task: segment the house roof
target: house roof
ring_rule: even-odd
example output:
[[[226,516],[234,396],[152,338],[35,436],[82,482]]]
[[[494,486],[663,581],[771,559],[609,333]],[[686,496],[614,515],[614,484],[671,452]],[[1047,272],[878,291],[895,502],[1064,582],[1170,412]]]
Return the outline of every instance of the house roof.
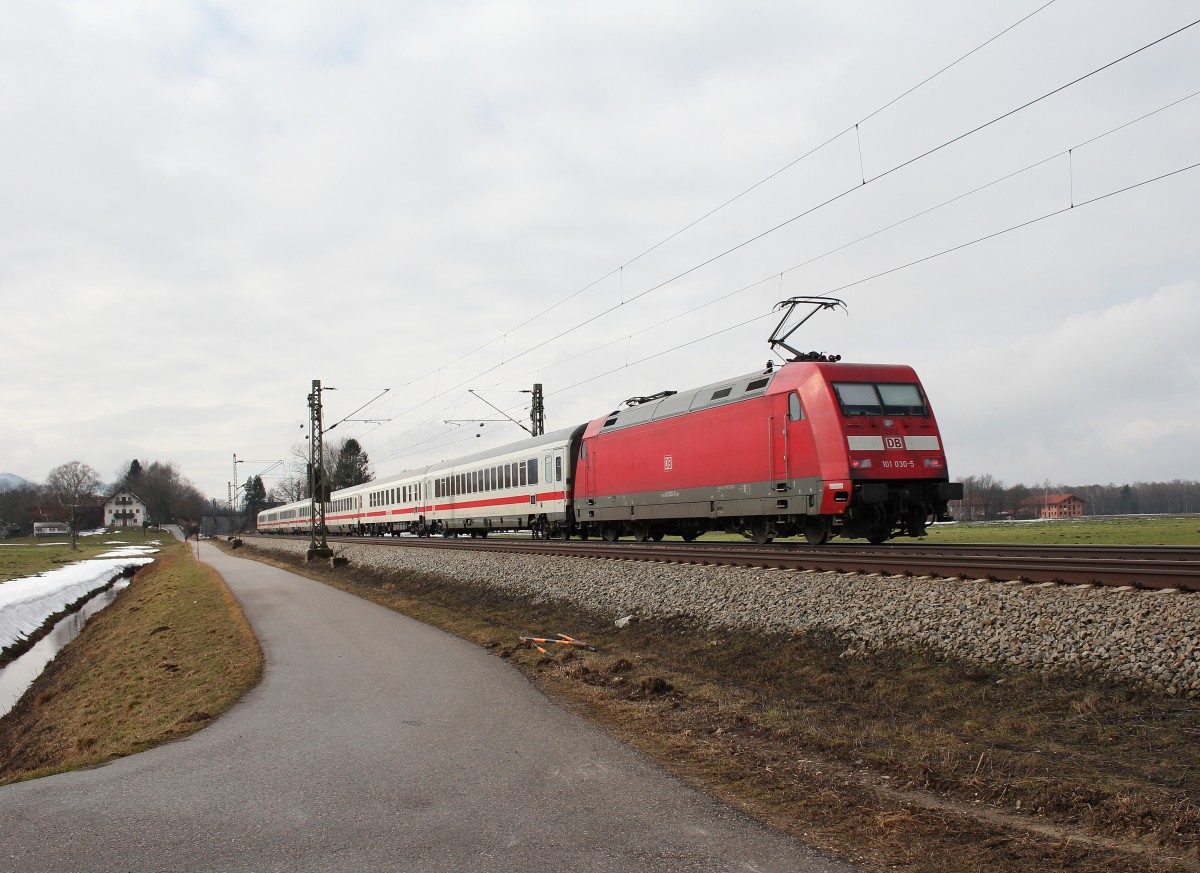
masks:
[[[1043,507],[1049,505],[1060,505],[1075,500],[1086,504],[1086,500],[1077,496],[1072,493],[1065,493],[1063,494],[1031,495],[1021,502],[1023,506],[1035,508]]]
[[[129,488],[126,486],[119,486],[105,498],[105,502],[112,499],[124,491],[142,503],[145,504],[144,500]]]

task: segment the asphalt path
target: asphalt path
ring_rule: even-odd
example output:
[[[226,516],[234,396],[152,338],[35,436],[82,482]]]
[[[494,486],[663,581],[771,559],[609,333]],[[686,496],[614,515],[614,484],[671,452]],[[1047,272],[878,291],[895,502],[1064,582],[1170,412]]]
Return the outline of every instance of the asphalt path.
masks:
[[[265,650],[264,680],[219,720],[192,737],[98,767],[0,788],[0,869],[18,871],[541,871],[764,871],[829,873],[852,870],[688,787],[574,715],[554,705],[506,662],[456,638],[343,592],[266,565],[229,556],[203,543],[200,556],[219,570],[242,605]]]

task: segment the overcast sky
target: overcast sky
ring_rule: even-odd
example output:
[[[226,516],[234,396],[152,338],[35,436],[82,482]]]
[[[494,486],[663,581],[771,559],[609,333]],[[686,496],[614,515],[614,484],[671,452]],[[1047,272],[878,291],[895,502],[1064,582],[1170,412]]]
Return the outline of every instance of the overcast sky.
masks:
[[[466,389],[524,419],[531,383],[545,384],[548,430],[604,415],[630,396],[692,387],[763,367],[779,298],[832,292],[849,310],[819,314],[795,335],[795,344],[857,361],[913,364],[923,379],[944,433],[952,477],[988,473],[1007,482],[1078,484],[1200,478],[1200,168],[1113,193],[1200,162],[1200,95],[1200,30],[1199,24],[1017,112],[1012,111],[1200,19],[1195,0],[1016,0],[1001,2],[658,2],[135,2],[0,0],[0,469],[40,482],[54,465],[82,459],[111,481],[131,458],[174,461],[208,496],[225,498],[235,452],[241,481],[301,446],[311,380],[339,389],[325,394],[326,425],[349,417],[326,437],[358,437],[379,476],[522,437],[516,425],[444,423],[499,417]]]

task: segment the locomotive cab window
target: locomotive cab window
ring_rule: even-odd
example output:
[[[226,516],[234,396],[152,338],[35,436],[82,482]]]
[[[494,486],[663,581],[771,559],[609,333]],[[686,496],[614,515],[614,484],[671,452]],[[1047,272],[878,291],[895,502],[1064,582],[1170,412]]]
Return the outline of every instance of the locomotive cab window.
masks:
[[[789,411],[789,419],[792,421],[802,421],[804,417],[799,395],[795,392],[791,392],[788,397]]]
[[[848,416],[893,415],[915,415],[924,416],[928,414],[924,399],[917,385],[913,383],[832,383],[844,414]]]

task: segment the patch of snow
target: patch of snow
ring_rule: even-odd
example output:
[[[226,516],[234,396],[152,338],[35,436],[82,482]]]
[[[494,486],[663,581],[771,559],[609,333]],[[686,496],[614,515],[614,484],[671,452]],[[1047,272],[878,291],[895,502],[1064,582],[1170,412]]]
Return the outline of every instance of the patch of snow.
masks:
[[[97,559],[136,557],[144,556],[157,553],[160,549],[152,548],[145,546],[130,546],[128,545],[122,548],[111,550],[96,556]]]
[[[49,617],[91,593],[104,587],[128,568],[142,566],[154,561],[143,552],[138,556],[124,556],[106,557],[82,561],[35,576],[11,580],[0,586],[0,649],[5,648],[37,631]]]

